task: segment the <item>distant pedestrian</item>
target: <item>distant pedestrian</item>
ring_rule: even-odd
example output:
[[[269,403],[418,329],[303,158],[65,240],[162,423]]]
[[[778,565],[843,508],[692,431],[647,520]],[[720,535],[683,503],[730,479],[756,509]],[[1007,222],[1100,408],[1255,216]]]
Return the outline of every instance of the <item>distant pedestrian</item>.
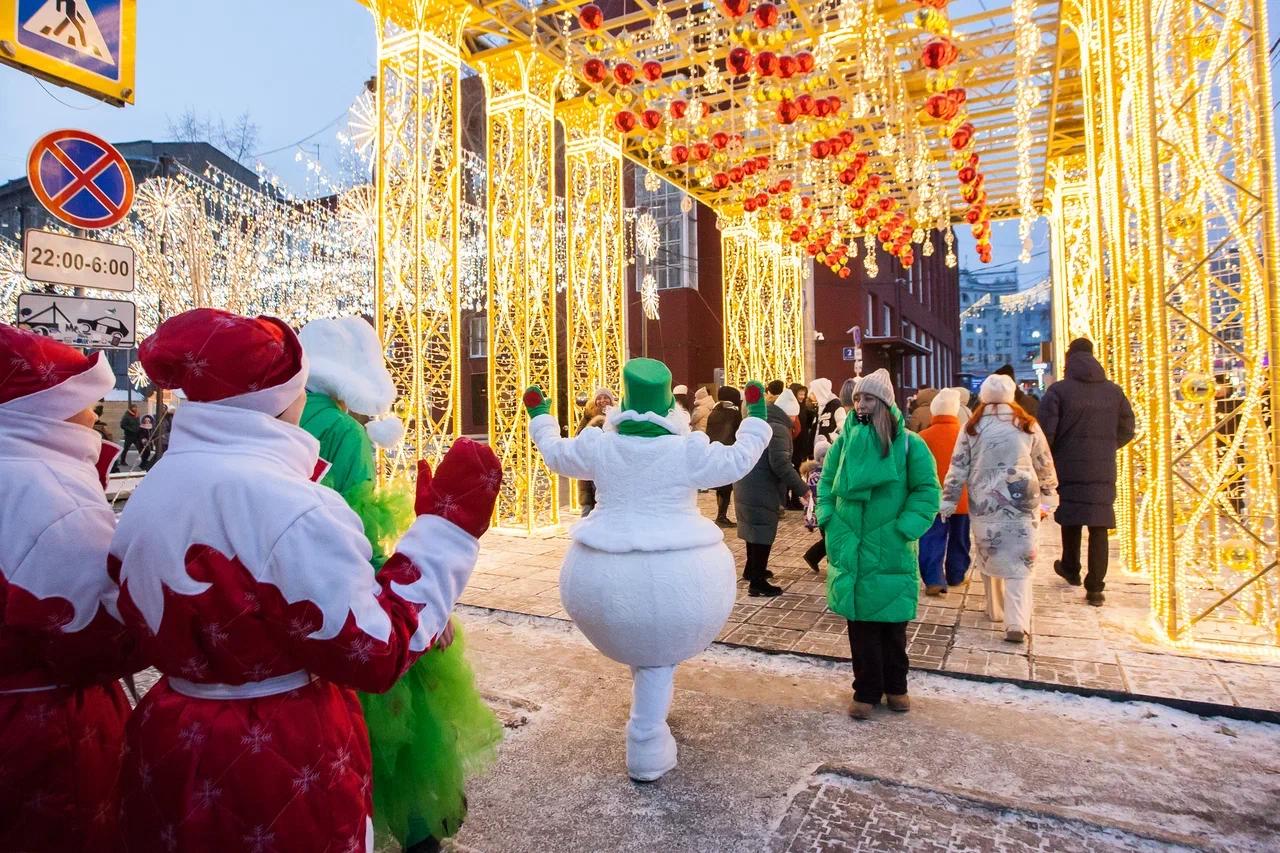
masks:
[[[710,441],[730,446],[735,443],[737,430],[742,420],[741,402],[741,393],[733,386],[722,386],[717,393],[717,402],[707,419],[706,433]],[[723,528],[734,527],[735,523],[727,517],[727,513],[733,493],[733,483],[715,488],[717,499],[717,512],[715,523]]]
[[[916,396],[913,405],[909,407],[910,415],[907,421],[907,426],[911,431],[919,433],[931,424],[931,413],[930,406],[938,391],[932,388],[927,387],[920,390]]]
[[[804,462],[812,458],[815,434],[814,430],[818,415],[817,407],[811,398],[807,387],[799,383],[795,383],[790,386],[792,392],[799,404],[799,413],[797,417],[800,429],[793,442],[793,464],[798,468]]]
[[[839,398],[841,406],[840,410],[836,412],[835,418],[836,422],[836,437],[840,435],[848,419],[854,408],[854,400],[858,379],[850,378],[845,380],[840,389]]]
[[[809,386],[810,395],[816,407],[817,415],[814,425],[814,435],[815,451],[819,437],[823,438],[829,444],[833,444],[839,427],[837,415],[841,408],[840,399],[833,393],[831,379],[819,378],[812,381]]]
[[[715,389],[705,385],[699,387],[695,393],[690,425],[692,431],[705,432],[707,420],[717,401],[713,394]]]
[[[574,435],[579,435],[588,427],[603,428],[607,411],[616,404],[616,399],[612,391],[600,387],[585,408],[583,416]],[[580,480],[578,484],[582,518],[587,517],[595,507],[596,501],[595,483],[589,480]]]
[[[960,436],[943,487],[943,498],[940,513],[944,518],[954,518],[967,485],[976,557],[973,567],[982,575],[986,596],[986,615],[990,621],[1004,621],[1007,642],[1022,643],[1031,631],[1033,606],[1032,573],[1037,555],[1039,522],[1057,502],[1057,477],[1048,444],[1037,422],[1015,402],[1014,381],[1002,374],[992,374],[982,383],[979,408]]]
[[[772,431],[770,442],[753,468],[741,479],[735,483],[733,491],[738,534],[746,543],[746,562],[743,576],[749,583],[749,594],[753,597],[771,597],[781,594],[781,588],[768,582],[773,573],[768,570],[769,555],[776,537],[782,502],[788,490],[801,494],[808,488],[792,463],[791,417],[775,402],[767,405],[767,421]],[[790,390],[784,388],[779,391],[779,397],[792,396]]]
[[[142,450],[142,444],[140,430],[139,410],[137,404],[129,404],[120,422],[123,438],[123,449],[116,463],[116,470],[126,464],[127,457],[131,449],[137,449],[140,457]]]
[[[915,543],[930,527],[937,513],[940,493],[933,458],[921,437],[906,430],[904,418],[894,402],[895,396],[888,371],[878,370],[859,381],[854,399],[857,419],[848,423],[825,461],[818,491],[818,522],[825,535],[828,552],[827,596],[829,609],[847,619],[854,675],[850,716],[865,721],[886,694],[890,709],[902,713],[911,709],[907,689],[908,658],[906,624],[916,616],[919,582]]]
[[[962,584],[970,564],[970,525],[967,490],[962,489],[957,503],[949,519],[939,515],[919,543],[919,565],[927,596],[946,594],[948,588]],[[936,392],[931,404],[931,423],[919,434],[933,453],[940,485],[945,481],[962,427],[958,419],[959,395],[951,388]]]
[[[1020,385],[1015,385],[1016,389],[1014,402],[1032,417],[1037,417],[1039,400],[1024,391]],[[999,375],[1004,375],[1016,383],[1017,379],[1014,367],[1010,364],[1005,364],[995,372]]]
[[[1136,431],[1133,408],[1120,386],[1107,380],[1105,372],[1093,354],[1093,343],[1080,337],[1069,344],[1064,378],[1049,387],[1040,403],[1040,421],[1060,477],[1059,491],[1061,499],[1056,515],[1062,534],[1062,559],[1055,563],[1055,572],[1075,587],[1081,584],[1081,549],[1083,528],[1089,528],[1087,572],[1084,582],[1088,604],[1102,606],[1109,559],[1108,531],[1116,525],[1114,506],[1117,493],[1117,452],[1131,441]]]
[[[150,414],[145,414],[139,419],[141,444],[138,464],[138,468],[145,468],[154,451],[155,417]]]
[[[812,531],[818,528],[819,540],[809,547],[802,557],[815,574],[820,572],[820,563],[827,555],[824,535],[817,525],[817,495],[825,459],[831,447],[820,435],[815,449],[814,458],[802,464],[800,472],[809,488],[804,500],[804,523],[807,530]]]

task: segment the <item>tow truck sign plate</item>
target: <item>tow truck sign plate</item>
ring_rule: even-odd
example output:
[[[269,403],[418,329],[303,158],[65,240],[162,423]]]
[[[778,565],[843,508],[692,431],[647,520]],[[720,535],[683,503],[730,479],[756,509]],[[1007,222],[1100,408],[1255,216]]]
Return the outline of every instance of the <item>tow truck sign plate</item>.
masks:
[[[73,346],[101,349],[132,349],[136,344],[136,306],[132,301],[97,299],[41,293],[24,293],[19,295],[16,325]]]

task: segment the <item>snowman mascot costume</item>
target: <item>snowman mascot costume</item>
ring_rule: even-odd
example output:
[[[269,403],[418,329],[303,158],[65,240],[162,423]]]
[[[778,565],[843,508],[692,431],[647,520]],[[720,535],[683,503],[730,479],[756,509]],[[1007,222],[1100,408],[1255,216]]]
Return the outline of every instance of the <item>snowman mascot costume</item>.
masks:
[[[690,432],[690,414],[676,406],[671,387],[671,373],[662,362],[642,358],[630,360],[623,369],[624,397],[621,406],[607,411],[605,428],[588,427],[573,439],[562,438],[548,400],[537,386],[527,389],[524,401],[531,417],[530,434],[552,472],[596,483],[597,508],[570,531],[573,542],[561,569],[560,588],[564,609],[596,648],[610,658],[631,667],[634,683],[632,708],[627,728],[627,766],[629,777],[638,782],[654,782],[677,765],[677,747],[666,720],[672,698],[675,665],[705,650],[726,623],[736,596],[736,566],[719,527],[699,512],[696,492],[736,482],[756,464],[771,438],[761,384],[750,382],[744,395],[748,412],[731,447],[711,442],[704,433]]]

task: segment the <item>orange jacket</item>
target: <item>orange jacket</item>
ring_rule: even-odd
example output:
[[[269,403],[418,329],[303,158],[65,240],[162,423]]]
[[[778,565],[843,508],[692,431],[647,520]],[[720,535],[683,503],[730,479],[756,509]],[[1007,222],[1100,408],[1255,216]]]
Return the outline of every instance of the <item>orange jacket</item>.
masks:
[[[934,415],[929,425],[919,433],[930,449],[935,459],[939,483],[944,482],[948,472],[955,446],[958,440],[962,426],[956,416]],[[967,490],[964,490],[957,505],[956,514],[968,514],[968,501]]]

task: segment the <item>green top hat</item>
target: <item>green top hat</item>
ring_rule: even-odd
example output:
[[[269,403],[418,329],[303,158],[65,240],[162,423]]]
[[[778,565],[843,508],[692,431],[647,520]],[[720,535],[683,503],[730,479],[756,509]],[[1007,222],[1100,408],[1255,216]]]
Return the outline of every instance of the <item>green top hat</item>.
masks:
[[[638,413],[652,413],[662,417],[666,416],[675,408],[675,401],[671,390],[672,376],[668,367],[660,361],[646,358],[633,358],[625,364],[623,372],[624,392],[621,409]]]

